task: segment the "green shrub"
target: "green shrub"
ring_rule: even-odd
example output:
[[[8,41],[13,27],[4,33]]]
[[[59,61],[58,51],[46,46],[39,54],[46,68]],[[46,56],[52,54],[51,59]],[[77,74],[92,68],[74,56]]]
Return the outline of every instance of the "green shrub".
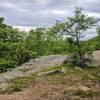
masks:
[[[27,50],[24,49],[18,52],[18,57],[19,55],[18,60],[19,62],[18,63],[19,65],[28,61],[31,59],[35,58],[37,55],[37,54],[38,53]]]
[[[16,62],[12,60],[8,59],[7,61],[5,58],[0,58],[0,72],[4,72],[8,70],[6,69],[13,68],[16,66]]]

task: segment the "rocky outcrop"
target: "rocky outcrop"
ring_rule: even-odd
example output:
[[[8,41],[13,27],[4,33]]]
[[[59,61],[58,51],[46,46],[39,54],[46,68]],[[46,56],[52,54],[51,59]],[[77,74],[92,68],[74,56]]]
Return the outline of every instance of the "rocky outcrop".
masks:
[[[28,62],[27,62],[20,66],[15,68],[16,69],[13,69],[4,73],[0,74],[0,87],[4,86],[3,85],[3,83],[9,83],[10,80],[16,78],[25,77],[30,75],[34,72],[38,71],[43,68],[51,67],[56,66],[54,67],[62,65],[63,63],[64,62],[68,60],[70,58],[66,55],[51,55],[49,56],[44,56],[34,59],[33,59]]]
[[[67,55],[51,55],[47,56],[43,56],[36,59],[30,60],[29,62],[25,63],[16,69],[22,70],[26,70],[24,69],[34,71],[44,68],[54,66],[59,66],[65,62],[66,61],[67,62],[69,58]]]
[[[70,57],[66,55],[48,55],[50,56],[45,56],[39,57],[35,59],[33,59],[28,62],[27,62],[20,66],[15,68],[16,69],[12,69],[4,73],[0,74],[0,88],[8,86],[7,85],[7,82],[9,85],[10,80],[16,78],[24,77],[29,76],[34,72],[38,71],[44,68],[50,67],[59,66],[65,63],[66,62],[67,62],[71,61]],[[96,51],[94,51],[93,54],[93,58],[92,58],[93,60],[91,65],[94,66],[100,66],[100,50]]]
[[[100,66],[100,50],[95,51],[93,53],[93,57],[92,66]]]

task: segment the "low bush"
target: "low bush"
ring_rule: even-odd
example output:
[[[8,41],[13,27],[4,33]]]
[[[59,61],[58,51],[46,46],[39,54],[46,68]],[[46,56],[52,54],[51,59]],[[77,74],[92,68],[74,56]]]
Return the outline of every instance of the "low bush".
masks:
[[[6,60],[5,58],[0,58],[0,72],[4,72],[8,70],[6,69],[13,68],[16,66],[16,62],[12,60],[8,59],[10,60]]]

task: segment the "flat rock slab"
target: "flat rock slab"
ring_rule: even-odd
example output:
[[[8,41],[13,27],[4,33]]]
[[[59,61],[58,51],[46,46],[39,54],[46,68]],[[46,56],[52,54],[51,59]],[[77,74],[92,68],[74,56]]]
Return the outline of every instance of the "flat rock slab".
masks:
[[[30,60],[29,62],[25,63],[21,66],[20,65],[19,69],[23,69],[32,70],[30,69],[37,70],[43,68],[54,66],[61,66],[59,65],[64,64],[62,63],[66,60],[67,61],[68,60],[68,56],[64,55],[52,55],[48,56],[43,56],[36,59]]]
[[[4,83],[7,83],[8,82],[12,79],[16,78],[25,77],[30,75],[34,72],[38,71],[43,68],[51,67],[56,66],[54,67],[62,65],[64,61],[66,61],[70,58],[66,55],[51,55],[49,56],[44,56],[34,59],[33,59],[28,62],[27,62],[20,66],[16,68],[1,74],[0,75],[0,85],[2,85],[2,86],[0,86],[1,87],[3,86],[3,82]]]
[[[94,51],[93,54],[93,66],[100,66],[100,50],[96,50],[98,51]]]

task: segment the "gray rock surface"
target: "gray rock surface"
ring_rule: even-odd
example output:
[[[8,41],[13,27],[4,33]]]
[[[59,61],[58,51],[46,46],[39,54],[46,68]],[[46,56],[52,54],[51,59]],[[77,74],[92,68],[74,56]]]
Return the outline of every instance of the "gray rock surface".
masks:
[[[26,70],[24,69],[28,70],[32,70],[35,71],[40,69],[43,68],[54,66],[58,66],[62,64],[65,60],[68,60],[68,56],[64,55],[52,55],[48,56],[43,56],[36,59],[31,60],[28,62],[23,64],[22,66],[18,67],[19,70],[23,69]]]
[[[4,73],[0,74],[0,88],[3,88],[1,87],[6,86],[2,84],[5,83],[3,84],[8,83],[9,85],[9,81],[12,79],[21,77],[25,77],[30,75],[34,72],[38,71],[43,68],[51,67],[56,66],[54,67],[59,66],[62,64],[63,64],[63,62],[68,60],[70,58],[66,55],[52,55],[48,56],[44,56],[34,59],[33,59],[28,62],[27,62],[20,66],[15,68],[15,69],[10,70],[12,71],[8,71]]]
[[[100,66],[100,50],[96,50],[98,51],[94,51],[93,54],[93,65],[96,66]]]

